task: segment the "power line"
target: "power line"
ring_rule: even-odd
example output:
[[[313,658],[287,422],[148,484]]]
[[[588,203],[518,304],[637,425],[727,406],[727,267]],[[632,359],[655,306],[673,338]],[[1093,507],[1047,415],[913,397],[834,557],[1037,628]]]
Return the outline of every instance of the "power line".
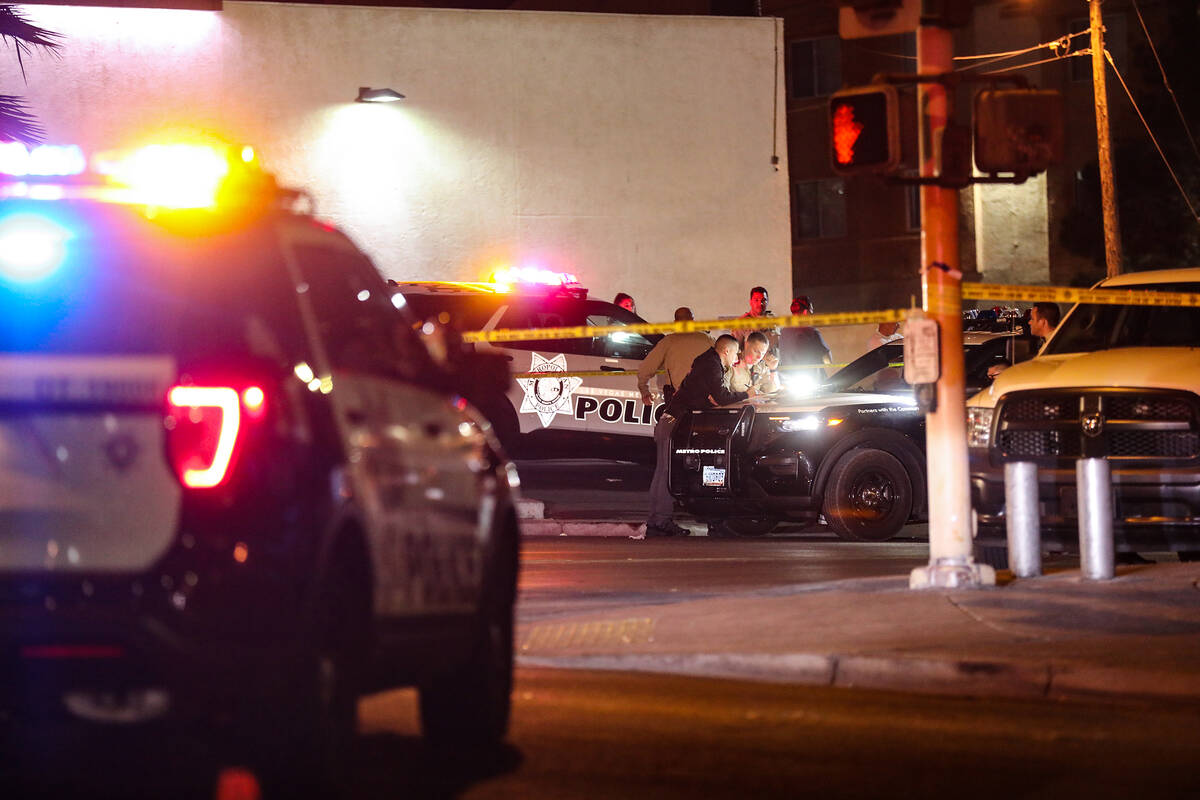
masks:
[[[1126,93],[1169,172],[1196,222],[1200,224],[1200,217],[1160,145],[1127,85],[1120,71],[1115,64],[1110,52],[1106,49],[1104,54]]]
[[[1200,150],[1180,106],[1175,93],[1169,82],[1162,63],[1159,57],[1157,49],[1145,23],[1137,2],[1133,0],[1133,6],[1160,71],[1164,85],[1172,100],[1183,124],[1194,153],[1200,158]]]
[[[959,68],[956,72],[982,68],[994,63],[1007,60],[1042,49],[1050,49],[1058,58],[1074,54],[1069,49],[1074,38],[1088,32],[1082,31],[1065,35],[1054,40],[1023,49],[999,53],[956,57],[955,60],[970,61],[976,61],[984,59],[979,63]]]
[[[1062,55],[1027,63],[1000,68],[990,71],[991,74],[999,74],[1008,72],[1012,72],[1045,64],[1051,63],[1062,62],[1067,58],[1085,56],[1090,55],[1090,49],[1083,49],[1074,51]],[[983,64],[962,68],[955,71],[958,72],[974,69],[980,66],[985,66]]]
[[[1017,50],[971,55],[962,55],[953,57],[954,61],[988,60],[993,61],[1000,61],[1026,54],[1044,48],[1048,48],[1056,52],[1062,49],[1064,56],[1070,46],[1070,42],[1074,37],[1087,34],[1087,30],[1064,35],[1058,39]],[[863,52],[874,55],[910,61],[917,61],[916,56],[873,49],[855,43],[853,47]]]

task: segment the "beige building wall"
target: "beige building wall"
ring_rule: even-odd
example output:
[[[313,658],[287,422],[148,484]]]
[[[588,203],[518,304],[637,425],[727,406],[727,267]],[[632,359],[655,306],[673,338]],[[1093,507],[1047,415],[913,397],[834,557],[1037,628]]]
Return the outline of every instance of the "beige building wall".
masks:
[[[1019,284],[1045,284],[1050,282],[1050,228],[1046,175],[1042,174],[1021,184],[976,184],[964,191],[971,196],[974,226],[973,237],[975,266],[983,282]],[[971,52],[1005,52],[1022,50],[1047,39],[1039,19],[1029,15],[1012,15],[1005,4],[975,5],[968,40]],[[1043,67],[1021,70],[1022,75],[1037,85],[1046,87]],[[1012,60],[1012,65],[1044,58],[1043,50],[1027,58]],[[974,84],[971,94],[983,87]]]
[[[320,217],[341,226],[371,255],[385,275],[399,279],[483,279],[496,265],[530,264],[577,273],[597,298],[629,291],[647,319],[666,319],[682,303],[704,316],[744,312],[750,285],[764,284],[775,297],[788,297],[791,286],[789,211],[780,26],[774,19],[475,11],[267,4],[226,1],[222,12],[37,6],[21,7],[32,20],[67,37],[61,59],[38,54],[28,59],[26,95],[54,142],[76,142],[89,149],[133,144],[195,128],[254,145],[283,182],[310,190]],[[353,104],[358,86],[390,87],[408,96],[401,104]],[[18,91],[19,77],[5,74],[6,90]]]
[[[1049,259],[1050,250],[1048,206],[1045,174],[1041,174],[1021,184],[977,184],[970,188],[974,205],[974,240],[976,265],[981,281],[991,283],[1020,284],[1046,284],[1050,282]]]

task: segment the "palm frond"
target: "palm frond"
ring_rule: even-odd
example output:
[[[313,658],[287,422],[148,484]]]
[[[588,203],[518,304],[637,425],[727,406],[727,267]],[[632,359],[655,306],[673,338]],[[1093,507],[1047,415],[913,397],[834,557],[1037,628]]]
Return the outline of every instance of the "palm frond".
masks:
[[[0,40],[14,47],[23,78],[26,79],[24,64],[24,57],[29,56],[34,48],[41,48],[52,54],[58,55],[62,45],[62,35],[34,25],[14,6],[0,3]]]
[[[43,141],[45,137],[45,131],[32,114],[28,111],[22,98],[14,96],[0,95],[0,142],[15,141],[24,143],[28,145],[34,145]]]

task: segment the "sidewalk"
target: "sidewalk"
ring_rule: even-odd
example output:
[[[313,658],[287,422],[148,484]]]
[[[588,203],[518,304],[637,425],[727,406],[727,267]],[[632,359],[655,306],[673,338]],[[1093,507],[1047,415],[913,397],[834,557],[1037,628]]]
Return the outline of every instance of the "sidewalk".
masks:
[[[654,671],[823,685],[969,695],[1044,697],[1131,697],[1200,701],[1200,562],[1120,566],[1113,581],[1087,581],[1075,570],[1032,579],[1011,580],[996,587],[977,590],[908,590],[906,576],[799,585],[665,605],[633,606],[522,624],[517,631],[518,662],[524,665]]]

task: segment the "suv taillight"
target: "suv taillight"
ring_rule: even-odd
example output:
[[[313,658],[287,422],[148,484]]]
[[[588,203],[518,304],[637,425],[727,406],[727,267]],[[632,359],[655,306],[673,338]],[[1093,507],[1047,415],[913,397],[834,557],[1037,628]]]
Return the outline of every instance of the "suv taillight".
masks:
[[[239,440],[239,433],[246,419],[261,417],[265,407],[265,393],[259,386],[250,386],[239,390],[230,386],[204,386],[178,385],[168,391],[167,400],[168,453],[173,467],[183,485],[189,488],[211,488],[221,485],[227,477]]]

